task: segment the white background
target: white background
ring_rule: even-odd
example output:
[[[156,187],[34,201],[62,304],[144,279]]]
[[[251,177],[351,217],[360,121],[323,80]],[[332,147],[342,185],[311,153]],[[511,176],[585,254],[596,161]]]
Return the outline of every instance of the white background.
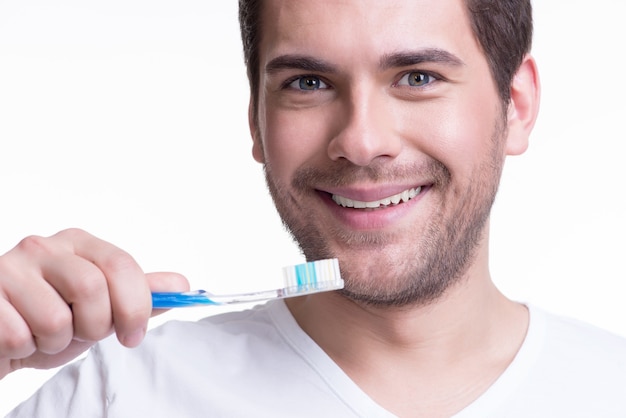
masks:
[[[133,253],[146,271],[173,270],[187,275],[194,286],[218,292],[265,288],[280,284],[280,268],[303,260],[281,226],[265,188],[261,168],[251,158],[246,112],[248,92],[240,45],[235,1],[149,0],[0,0],[0,253],[6,252],[27,234],[49,235],[68,227],[81,227]],[[626,4],[620,0],[597,0],[592,7],[583,0],[537,0],[535,6],[536,31],[534,52],[542,74],[543,96],[541,115],[526,154],[508,160],[492,219],[492,276],[510,298],[531,302],[555,312],[570,315],[626,336],[626,306],[624,302],[626,215],[624,154],[626,99],[624,51]],[[0,416],[33,392],[52,372],[23,370],[0,381]],[[174,318],[193,319],[217,310],[177,310],[153,322]]]

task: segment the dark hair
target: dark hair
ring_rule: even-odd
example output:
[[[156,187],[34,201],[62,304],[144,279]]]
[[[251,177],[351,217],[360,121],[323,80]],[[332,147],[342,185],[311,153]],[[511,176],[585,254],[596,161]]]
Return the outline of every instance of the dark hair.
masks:
[[[533,30],[532,9],[531,0],[465,0],[469,16],[470,23],[474,34],[485,54],[500,96],[504,104],[508,104],[510,97],[510,86],[513,78],[522,62],[525,55],[531,50]]]
[[[244,61],[247,68],[247,74],[250,87],[252,111],[255,116],[257,115],[257,109],[259,92],[260,72],[259,54],[260,32],[260,28],[262,24],[261,13],[261,0],[239,0],[239,21],[243,47]]]
[[[510,84],[524,57],[531,50],[533,26],[531,0],[465,0],[470,23],[474,34],[485,54],[500,96],[504,104],[508,105],[510,98]],[[256,114],[260,76],[259,59],[259,52],[262,0],[239,0],[239,17],[245,63],[249,80],[254,114]]]

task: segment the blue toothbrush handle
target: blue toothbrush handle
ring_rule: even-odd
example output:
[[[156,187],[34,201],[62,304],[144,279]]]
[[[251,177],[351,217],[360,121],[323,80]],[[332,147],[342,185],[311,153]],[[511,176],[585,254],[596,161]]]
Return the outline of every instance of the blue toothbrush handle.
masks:
[[[242,293],[216,295],[202,290],[187,292],[158,292],[152,293],[153,308],[170,308],[200,306],[214,306],[265,301],[269,300],[300,296],[321,292],[341,289],[345,285],[341,278],[337,259],[326,259],[284,268],[284,287],[276,289],[246,292]]]
[[[211,305],[220,305],[221,303],[212,300],[206,292],[202,290],[197,291],[187,292],[156,292],[152,293],[152,307],[160,309],[163,308],[169,308],[186,307],[204,305],[202,306]]]

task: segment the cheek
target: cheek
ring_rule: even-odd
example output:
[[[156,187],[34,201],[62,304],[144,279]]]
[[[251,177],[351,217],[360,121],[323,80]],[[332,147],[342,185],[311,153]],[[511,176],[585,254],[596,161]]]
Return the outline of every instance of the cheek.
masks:
[[[493,146],[493,137],[498,115],[496,107],[492,101],[485,100],[480,103],[457,99],[447,99],[446,103],[433,104],[433,109],[423,109],[417,113],[424,116],[416,117],[414,111],[410,129],[405,126],[405,131],[412,130],[413,134],[406,134],[407,137],[419,138],[417,146],[421,151],[445,165],[450,171],[453,176],[457,175],[466,176],[476,166],[491,157]]]
[[[265,164],[270,164],[274,174],[279,177],[288,178],[292,176],[296,169],[303,166],[324,155],[324,146],[325,142],[324,129],[311,115],[304,112],[277,110],[270,110],[264,113],[264,122],[261,126],[261,135],[263,142]]]

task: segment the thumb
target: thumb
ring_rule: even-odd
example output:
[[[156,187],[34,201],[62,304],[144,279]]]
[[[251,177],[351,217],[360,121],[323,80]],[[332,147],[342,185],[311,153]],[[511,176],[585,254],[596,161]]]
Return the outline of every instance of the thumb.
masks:
[[[147,273],[146,276],[151,292],[184,292],[189,291],[190,286],[188,280],[181,274],[170,272],[155,272],[151,273]]]
[[[184,292],[189,291],[190,287],[188,280],[181,274],[170,272],[156,272],[152,273],[147,273],[146,278],[148,282],[150,290],[153,292]],[[167,311],[166,309],[153,309],[152,317],[154,316]]]

